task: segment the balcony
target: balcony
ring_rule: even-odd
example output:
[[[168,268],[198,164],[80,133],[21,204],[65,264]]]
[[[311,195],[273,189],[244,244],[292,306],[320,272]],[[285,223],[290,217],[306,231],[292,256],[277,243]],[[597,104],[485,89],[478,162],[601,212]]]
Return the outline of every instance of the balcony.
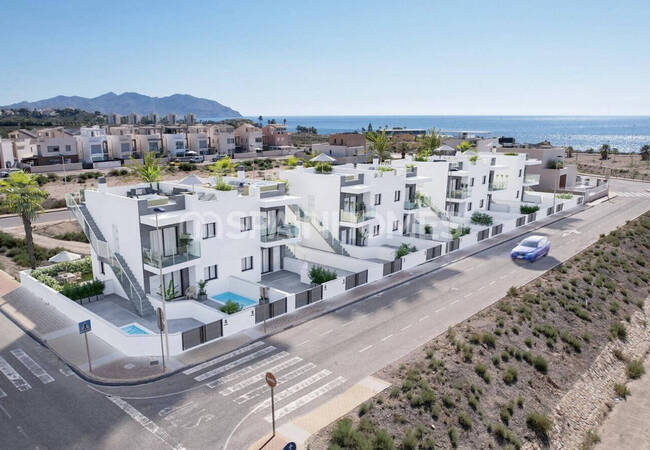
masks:
[[[497,181],[489,184],[488,189],[490,191],[501,191],[506,189],[508,184],[507,182]]]
[[[540,175],[538,174],[530,174],[524,176],[523,183],[526,186],[531,186],[538,185],[540,180]]]
[[[421,196],[423,197],[417,197],[412,200],[404,200],[404,210],[414,210],[423,208],[427,208],[431,205],[431,201],[429,197]]]
[[[364,222],[371,220],[375,218],[375,210],[364,210],[352,211],[340,210],[340,221],[348,223],[356,224]]]
[[[472,192],[470,187],[465,187],[464,188],[452,189],[448,189],[447,194],[447,198],[449,199],[460,200],[466,199],[470,197]]]
[[[142,255],[144,264],[157,269],[164,269],[173,266],[186,263],[201,258],[200,246],[200,242],[191,242],[184,246],[178,246],[173,254],[161,254],[159,250],[155,249],[143,248]]]
[[[261,232],[260,239],[263,244],[269,244],[291,239],[295,239],[299,237],[299,228],[291,224],[285,225],[279,225],[273,234],[268,231],[270,230],[262,230]]]

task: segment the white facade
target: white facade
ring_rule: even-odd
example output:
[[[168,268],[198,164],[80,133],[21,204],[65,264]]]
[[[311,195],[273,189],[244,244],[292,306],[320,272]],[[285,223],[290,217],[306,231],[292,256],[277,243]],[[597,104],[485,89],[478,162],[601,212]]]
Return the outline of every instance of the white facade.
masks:
[[[234,130],[235,140],[235,147],[243,152],[254,152],[258,149],[263,149],[263,134],[261,129],[249,124],[243,124]]]
[[[107,138],[108,154],[110,159],[129,159],[135,152],[135,136],[133,128],[129,126],[122,126],[120,127],[114,127],[110,128]]]
[[[78,146],[78,142],[73,135],[62,127],[43,129],[37,131],[37,151],[39,164],[43,164],[52,163],[52,164],[61,163],[62,159],[66,162],[77,162],[80,158]]]
[[[193,126],[189,126],[187,130],[187,141],[189,150],[202,154],[209,154],[214,147],[211,140],[208,126],[195,125]]]
[[[107,160],[109,158],[108,154],[108,150],[106,130],[98,126],[91,127],[84,127],[80,128],[79,135],[75,136],[81,157],[85,162],[95,162]]]
[[[171,134],[162,134],[162,146],[165,154],[171,156],[169,157],[183,156],[188,149],[187,144],[186,133],[175,133]]]
[[[155,127],[140,127],[135,130],[135,135],[133,136],[135,144],[135,152],[140,156],[147,152],[155,152],[158,154],[162,154],[162,140],[159,128]]]
[[[235,138],[234,127],[229,125],[219,124],[217,125],[209,125],[209,131],[210,141],[218,154],[227,155],[232,155],[235,151]]]

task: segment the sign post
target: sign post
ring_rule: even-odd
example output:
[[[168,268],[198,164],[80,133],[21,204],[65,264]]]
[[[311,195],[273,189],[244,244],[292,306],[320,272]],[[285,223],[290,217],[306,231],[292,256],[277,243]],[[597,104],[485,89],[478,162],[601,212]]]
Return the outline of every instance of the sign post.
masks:
[[[164,373],[166,371],[166,367],[164,351],[163,338],[163,332],[165,329],[165,320],[164,311],[159,306],[157,309],[157,322],[158,328],[160,332],[161,352],[162,360],[162,368]]]
[[[91,323],[90,319],[78,323],[79,334],[83,334],[85,339],[85,343],[87,352],[89,371],[92,372],[91,358],[90,355],[88,339],[88,334],[91,330]]]
[[[272,437],[275,437],[275,421],[274,398],[274,388],[277,384],[277,380],[275,376],[271,372],[267,372],[265,378],[267,383],[271,389],[271,397],[272,417],[272,421],[273,433]]]

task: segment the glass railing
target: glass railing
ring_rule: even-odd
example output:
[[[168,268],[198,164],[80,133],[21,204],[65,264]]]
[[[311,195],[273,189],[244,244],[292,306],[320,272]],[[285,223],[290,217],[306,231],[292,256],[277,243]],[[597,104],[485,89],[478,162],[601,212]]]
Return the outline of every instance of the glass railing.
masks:
[[[507,187],[508,183],[506,182],[497,182],[499,181],[491,183],[490,182],[489,187],[488,186],[489,191],[496,191],[505,190]]]
[[[412,200],[404,200],[404,210],[411,210],[429,207],[431,204],[430,197],[418,197]]]
[[[533,185],[539,184],[540,176],[539,174],[532,174],[530,175],[525,175],[524,178],[523,182],[524,184]]]
[[[178,246],[173,254],[164,254],[157,250],[147,248],[143,248],[142,254],[144,263],[153,267],[160,267],[164,268],[183,263],[197,259],[201,257],[200,246],[200,242],[190,242],[189,244],[182,246]]]
[[[263,230],[261,236],[261,242],[265,243],[288,239],[292,239],[299,236],[299,229],[294,225],[289,224],[287,225],[282,225],[278,226],[275,233],[270,233],[266,231],[268,230]]]
[[[354,223],[358,223],[373,219],[375,216],[375,210],[368,210],[352,211],[340,210],[340,221],[343,222]]]
[[[471,195],[471,189],[467,187],[466,188],[452,189],[448,189],[447,194],[447,198],[458,199],[465,199],[470,197]]]

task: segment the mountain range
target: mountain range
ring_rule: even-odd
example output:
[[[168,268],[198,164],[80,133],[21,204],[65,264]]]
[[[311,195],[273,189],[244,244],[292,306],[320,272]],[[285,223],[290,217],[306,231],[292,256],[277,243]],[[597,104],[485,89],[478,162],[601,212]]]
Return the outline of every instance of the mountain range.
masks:
[[[241,117],[240,113],[216,101],[184,94],[175,94],[165,97],[154,97],[132,92],[126,92],[119,95],[111,92],[96,97],[90,98],[75,96],[58,96],[47,99],[30,102],[25,101],[0,107],[6,109],[12,109],[25,108],[29,109],[68,108],[76,108],[91,112],[98,111],[107,114],[114,113],[125,115],[134,112],[141,115],[156,113],[162,116],[171,113],[182,115],[193,112],[197,117],[206,118],[220,118]]]

